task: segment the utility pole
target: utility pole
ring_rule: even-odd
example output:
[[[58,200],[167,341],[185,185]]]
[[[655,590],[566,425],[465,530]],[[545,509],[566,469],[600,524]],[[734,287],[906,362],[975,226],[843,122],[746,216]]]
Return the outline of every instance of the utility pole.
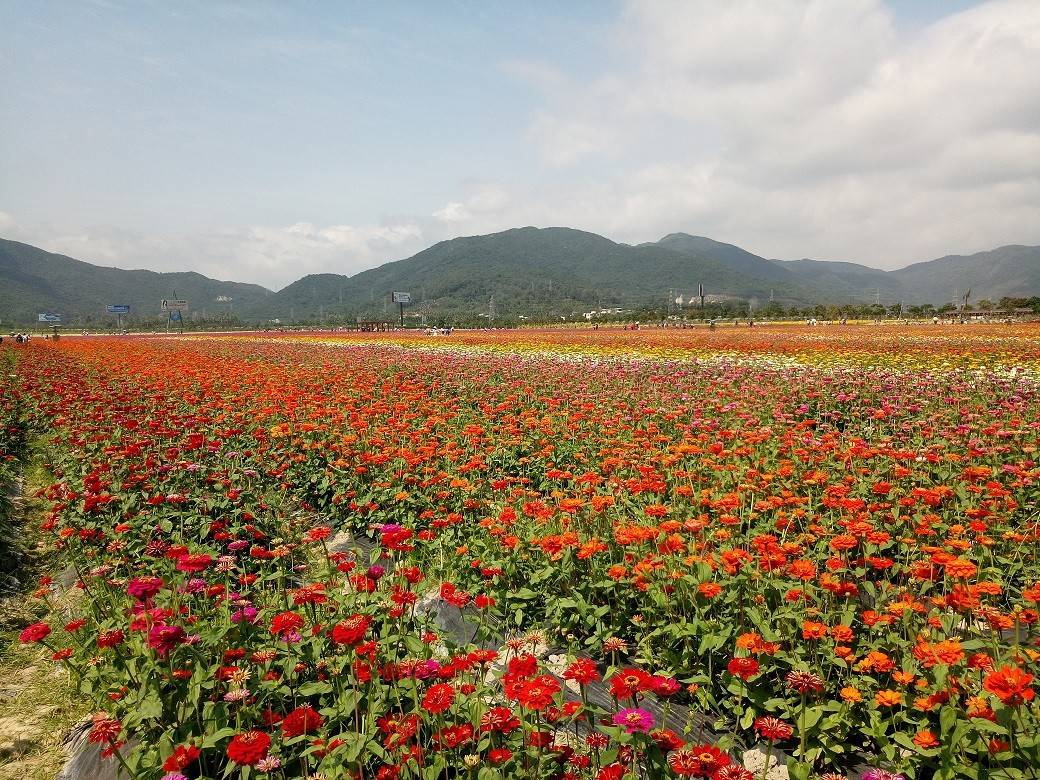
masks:
[[[495,296],[492,294],[489,301],[489,324],[493,323],[497,313],[496,308],[495,300]]]

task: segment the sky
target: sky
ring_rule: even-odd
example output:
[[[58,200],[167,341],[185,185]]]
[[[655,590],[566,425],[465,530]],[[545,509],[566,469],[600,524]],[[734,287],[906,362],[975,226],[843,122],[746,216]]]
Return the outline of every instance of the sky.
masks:
[[[726,0],[658,0],[298,2],[0,1],[0,235],[103,265],[198,272],[277,289],[310,272],[352,273],[410,255],[441,240],[528,225],[575,227],[633,244],[681,231],[734,243],[765,257],[849,260],[883,268],[1010,244],[1040,244],[1040,0]]]

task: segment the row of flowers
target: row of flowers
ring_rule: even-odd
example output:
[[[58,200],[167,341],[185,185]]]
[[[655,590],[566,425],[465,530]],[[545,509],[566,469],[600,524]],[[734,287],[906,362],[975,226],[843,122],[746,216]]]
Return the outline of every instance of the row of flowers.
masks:
[[[81,341],[31,348],[19,368],[22,393],[38,431],[49,431],[55,479],[47,528],[80,571],[85,623],[30,628],[25,640],[47,642],[106,708],[91,734],[137,774],[249,772],[370,776],[743,776],[731,749],[755,741],[790,754],[793,776],[851,770],[864,761],[908,774],[1021,771],[1034,764],[1037,568],[1035,527],[1037,396],[1030,380],[1003,372],[965,377],[942,370],[861,372],[720,362],[696,367],[651,362],[604,364],[510,356],[212,339],[176,342]],[[416,605],[432,587],[445,607],[477,614],[477,645],[452,649]],[[315,526],[314,512],[374,542],[371,560],[328,544],[335,529]],[[552,676],[532,652],[546,642],[563,649],[572,661]],[[663,721],[671,708],[695,712],[692,732]],[[722,736],[709,745],[697,729],[706,717]],[[610,695],[598,706],[587,693],[603,677]]]

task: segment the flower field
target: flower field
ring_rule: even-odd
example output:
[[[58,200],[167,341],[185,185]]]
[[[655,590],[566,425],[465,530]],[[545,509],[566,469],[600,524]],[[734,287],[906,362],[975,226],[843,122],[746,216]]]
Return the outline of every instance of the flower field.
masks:
[[[54,477],[44,529],[74,569],[81,615],[28,626],[21,640],[45,644],[97,707],[89,737],[132,777],[517,778],[752,778],[741,757],[750,746],[781,757],[791,777],[1034,778],[1040,766],[1038,484],[1040,327],[771,328],[703,330],[461,332],[443,339],[391,334],[66,339],[18,347],[5,403],[43,446]],[[33,596],[47,601],[59,579],[57,571]],[[444,630],[452,616],[468,628],[460,638]]]

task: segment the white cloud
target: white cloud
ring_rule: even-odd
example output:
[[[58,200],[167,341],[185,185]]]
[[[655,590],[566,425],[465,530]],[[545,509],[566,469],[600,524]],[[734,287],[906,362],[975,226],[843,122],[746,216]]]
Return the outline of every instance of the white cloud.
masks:
[[[148,234],[103,227],[45,237],[54,232],[44,225],[34,229],[20,228],[14,236],[46,249],[100,265],[168,271],[193,270],[215,278],[256,283],[277,289],[309,273],[334,273],[351,275],[390,259],[408,256],[426,245],[420,226],[411,222],[366,226],[332,225],[323,227],[301,222],[283,227],[259,226],[172,235]]]
[[[151,235],[109,228],[27,226],[0,212],[3,233],[90,261],[167,270],[189,268],[217,276],[279,287],[309,272],[351,273],[414,253],[441,239],[527,225],[567,225],[638,243],[681,229],[732,242],[767,256],[848,259],[888,268],[953,252],[971,252],[1008,243],[1040,243],[1040,10],[1037,0],[994,0],[913,30],[903,29],[882,0],[628,0],[608,37],[603,61],[590,57],[576,73],[555,62],[509,60],[499,70],[530,85],[538,98],[517,127],[519,162],[502,160],[489,170],[463,170],[434,202],[401,203],[402,214],[379,224],[285,224]]]
[[[908,37],[899,35],[889,9],[876,0],[778,0],[774,2],[630,1],[616,27],[614,66],[584,83],[554,78],[529,131],[545,163],[556,168],[575,166],[575,183],[539,201],[544,221],[613,231],[612,237],[644,241],[676,229],[702,233],[772,256],[847,258],[889,267],[953,251],[972,251],[1010,242],[1040,243],[1040,39],[1040,4],[1030,0],[992,2],[951,16]]]
[[[469,220],[472,216],[469,211],[463,203],[456,201],[448,202],[443,208],[433,212],[432,216],[438,220],[446,223],[463,222]]]

